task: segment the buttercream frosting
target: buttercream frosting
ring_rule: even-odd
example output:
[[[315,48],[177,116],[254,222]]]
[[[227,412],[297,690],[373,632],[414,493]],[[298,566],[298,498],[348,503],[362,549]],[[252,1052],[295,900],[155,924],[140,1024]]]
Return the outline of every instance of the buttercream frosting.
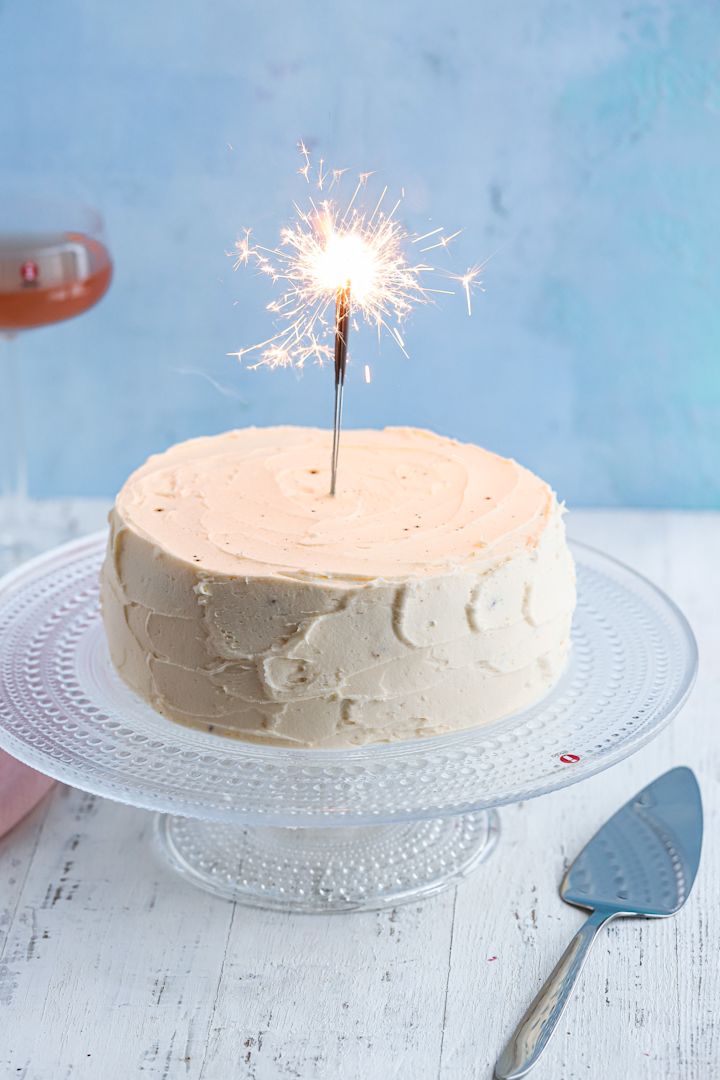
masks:
[[[537,700],[558,679],[566,659],[575,593],[573,564],[565,541],[562,510],[548,485],[512,460],[426,431],[407,428],[343,432],[338,494],[329,497],[330,432],[296,427],[250,428],[181,443],[150,459],[127,480],[110,515],[111,533],[101,579],[102,610],[112,658],[123,679],[168,718],[223,734],[291,746],[342,747],[436,734],[498,719]]]

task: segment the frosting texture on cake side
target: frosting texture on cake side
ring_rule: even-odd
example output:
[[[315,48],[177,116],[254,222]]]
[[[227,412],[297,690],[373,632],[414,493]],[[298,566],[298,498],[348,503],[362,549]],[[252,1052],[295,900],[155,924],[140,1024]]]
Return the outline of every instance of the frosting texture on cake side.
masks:
[[[438,734],[492,721],[536,702],[558,679],[566,660],[575,594],[574,567],[565,539],[562,511],[550,487],[516,462],[426,431],[404,428],[343,432],[338,495],[328,496],[330,432],[296,427],[245,429],[182,443],[150,459],[126,481],[111,512],[109,545],[101,576],[102,611],[112,659],[122,678],[166,717],[182,723],[246,739],[298,747],[345,747]]]

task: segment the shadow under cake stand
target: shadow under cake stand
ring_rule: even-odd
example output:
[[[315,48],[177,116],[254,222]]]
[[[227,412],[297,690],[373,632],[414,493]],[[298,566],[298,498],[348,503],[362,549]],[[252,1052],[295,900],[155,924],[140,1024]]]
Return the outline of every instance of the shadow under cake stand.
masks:
[[[648,581],[606,555],[582,544],[572,544],[578,572],[578,599],[570,664],[558,685],[535,707],[491,725],[438,737],[346,750],[307,750],[256,745],[180,726],[163,718],[124,685],[110,662],[98,606],[98,578],[106,537],[100,533],[60,547],[24,565],[0,581],[0,747],[27,764],[77,788],[158,812],[155,833],[168,862],[189,881],[224,898],[263,907],[308,912],[358,910],[390,906],[436,893],[469,872],[489,854],[498,839],[497,806],[534,797],[582,780],[616,763],[643,746],[677,713],[690,691],[697,667],[697,650],[690,627],[676,605]]]

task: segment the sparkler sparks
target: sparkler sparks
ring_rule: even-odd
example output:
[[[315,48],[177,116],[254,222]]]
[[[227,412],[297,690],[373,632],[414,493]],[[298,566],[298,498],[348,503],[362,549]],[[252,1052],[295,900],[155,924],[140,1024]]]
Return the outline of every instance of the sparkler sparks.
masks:
[[[464,275],[448,275],[450,279],[458,281],[461,285],[466,298],[468,316],[472,316],[472,289],[475,288],[484,291],[482,284],[478,279],[486,264],[484,263],[468,269]]]
[[[360,173],[351,195],[345,205],[329,197],[340,188],[346,169],[330,169],[322,159],[314,169],[308,149],[300,142],[302,164],[298,171],[305,181],[324,195],[322,200],[311,195],[305,208],[295,204],[296,219],[281,230],[280,244],[272,249],[253,242],[251,230],[247,228],[235,244],[235,269],[252,264],[283,290],[266,308],[277,320],[277,332],[264,341],[230,354],[240,359],[253,358],[248,367],[304,367],[309,360],[320,364],[334,358],[336,389],[331,491],[335,491],[345,368],[347,363],[349,330],[355,316],[375,329],[379,339],[386,333],[407,356],[401,327],[414,307],[432,300],[434,294],[457,291],[430,286],[429,280],[434,273],[459,283],[471,315],[471,289],[481,286],[478,277],[482,267],[473,267],[463,275],[448,274],[424,261],[412,262],[408,256],[415,244],[420,255],[436,250],[445,252],[460,231],[447,234],[442,226],[418,236],[409,233],[396,216],[402,199],[386,210],[387,186],[370,209],[365,208],[371,172]]]

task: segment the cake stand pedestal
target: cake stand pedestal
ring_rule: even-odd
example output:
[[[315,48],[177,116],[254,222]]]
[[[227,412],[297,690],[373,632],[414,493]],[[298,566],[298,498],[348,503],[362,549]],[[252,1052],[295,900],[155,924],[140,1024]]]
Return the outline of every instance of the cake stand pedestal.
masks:
[[[698,660],[693,634],[679,609],[653,585],[609,557],[575,543],[579,591],[570,664],[559,684],[534,708],[491,725],[444,736],[348,750],[304,750],[251,744],[176,725],[157,714],[122,683],[109,660],[98,607],[98,574],[104,551],[104,534],[62,546],[26,564],[0,581],[0,747],[34,768],[87,791],[159,812],[155,832],[169,865],[194,884],[236,902],[303,912],[347,911],[391,906],[432,895],[472,870],[492,851],[498,837],[497,807],[575,783],[622,760],[648,742],[680,709],[692,686]]]
[[[228,899],[275,909],[310,912],[373,909],[431,896],[472,871],[494,848],[499,831],[498,814],[492,810],[425,821],[362,827],[310,828],[232,825],[164,814],[156,817],[156,836],[166,857],[175,870],[200,887]]]

